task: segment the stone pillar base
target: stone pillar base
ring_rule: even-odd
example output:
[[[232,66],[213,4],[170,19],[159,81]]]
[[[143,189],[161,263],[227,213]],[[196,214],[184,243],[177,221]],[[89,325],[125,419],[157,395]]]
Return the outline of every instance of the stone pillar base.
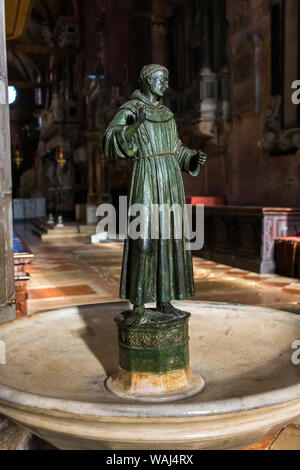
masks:
[[[190,314],[185,312],[174,314],[163,314],[155,310],[147,309],[141,323],[135,326],[126,326],[126,320],[131,312],[124,312],[115,319],[118,327],[119,343],[119,369],[107,379],[106,386],[111,392],[121,398],[142,401],[159,402],[183,399],[199,393],[204,388],[204,380],[200,375],[191,373],[189,362],[189,348],[188,321]]]

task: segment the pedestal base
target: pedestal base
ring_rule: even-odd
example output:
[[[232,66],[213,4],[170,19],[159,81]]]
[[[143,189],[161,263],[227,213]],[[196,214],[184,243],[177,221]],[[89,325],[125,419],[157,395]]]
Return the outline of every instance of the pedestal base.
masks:
[[[106,388],[120,398],[132,400],[152,402],[163,402],[183,399],[199,393],[204,387],[204,380],[200,375],[191,373],[189,362],[189,345],[188,324],[190,313],[178,309],[173,312],[166,314],[153,309],[146,309],[144,315],[139,324],[132,326],[128,326],[127,321],[131,314],[130,310],[123,313],[115,319],[118,328],[119,348],[119,369],[106,380]]]
[[[120,368],[120,369],[107,379],[106,386],[111,392],[120,398],[138,401],[151,402],[164,402],[184,399],[192,396],[202,391],[205,385],[204,379],[199,374],[191,373],[190,368],[175,371],[163,374],[147,374],[131,373]]]

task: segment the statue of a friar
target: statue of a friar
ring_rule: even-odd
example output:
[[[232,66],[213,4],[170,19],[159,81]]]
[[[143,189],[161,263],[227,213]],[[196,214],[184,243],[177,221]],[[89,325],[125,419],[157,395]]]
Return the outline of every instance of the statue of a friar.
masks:
[[[140,89],[133,93],[130,100],[123,105],[107,128],[104,139],[104,148],[105,156],[110,159],[131,159],[133,163],[129,199],[129,207],[135,204],[141,204],[149,208],[154,205],[180,206],[184,210],[185,197],[181,170],[197,177],[201,166],[206,162],[206,155],[202,152],[184,147],[178,136],[176,125],[172,111],[162,104],[162,98],[168,87],[169,72],[164,66],[152,64],[143,67],[140,76]],[[161,215],[154,221],[150,210],[143,220],[143,232],[150,236],[137,239],[128,237],[125,241],[120,288],[120,297],[130,300],[134,308],[126,320],[127,327],[142,323],[145,316],[145,304],[156,301],[158,312],[172,316],[180,316],[184,313],[170,304],[173,299],[182,300],[194,295],[194,283],[191,251],[186,248],[186,239],[184,235],[180,237],[173,233],[176,224],[171,221],[169,238],[162,235],[163,222]],[[154,222],[157,226],[158,236],[151,237],[151,226]]]

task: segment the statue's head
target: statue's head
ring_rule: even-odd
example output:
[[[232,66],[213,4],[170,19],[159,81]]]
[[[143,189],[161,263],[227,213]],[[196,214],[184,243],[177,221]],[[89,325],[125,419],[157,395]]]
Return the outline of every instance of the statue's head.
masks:
[[[167,69],[163,66],[156,64],[151,64],[143,67],[140,74],[140,88],[142,92],[150,91],[150,92],[159,97],[162,97],[169,86],[168,79],[169,81],[169,73]]]

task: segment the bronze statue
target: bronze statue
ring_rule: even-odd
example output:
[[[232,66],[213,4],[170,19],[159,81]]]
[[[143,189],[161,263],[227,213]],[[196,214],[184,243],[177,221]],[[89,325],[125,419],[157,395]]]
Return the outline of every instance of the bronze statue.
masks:
[[[131,159],[133,163],[129,200],[129,207],[133,204],[142,204],[148,207],[155,204],[178,205],[183,209],[185,204],[185,197],[181,170],[197,177],[201,165],[205,163],[207,157],[203,152],[186,148],[179,139],[173,113],[161,103],[168,86],[169,71],[161,65],[152,64],[143,67],[140,76],[140,89],[133,93],[130,100],[122,106],[108,127],[104,139],[104,152],[108,159]],[[129,299],[134,308],[126,320],[126,326],[133,326],[143,323],[146,314],[145,304],[156,300],[158,313],[180,317],[185,313],[171,305],[173,299],[182,300],[194,295],[194,283],[191,251],[187,250],[185,237],[177,238],[172,231],[169,239],[164,239],[161,233],[162,219],[157,220],[159,236],[155,239],[151,238],[151,229],[152,217],[145,217],[143,229],[150,237],[137,239],[127,238],[125,242],[120,289],[120,297]],[[174,230],[174,220],[171,225]]]

